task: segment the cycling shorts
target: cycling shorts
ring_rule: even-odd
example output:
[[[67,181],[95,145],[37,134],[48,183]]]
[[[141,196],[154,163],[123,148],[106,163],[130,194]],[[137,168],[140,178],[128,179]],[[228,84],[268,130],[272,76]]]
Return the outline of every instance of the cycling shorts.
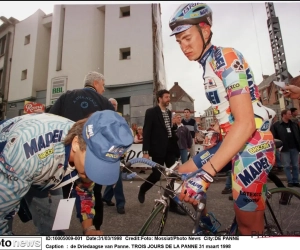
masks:
[[[232,158],[232,192],[236,207],[244,211],[260,211],[265,209],[266,191],[267,191],[266,184],[268,175],[272,168],[275,162],[275,145],[272,133],[269,131],[264,132],[256,131],[253,135],[247,142],[243,148],[239,151],[237,155]],[[200,168],[213,156],[222,143],[220,142],[212,148],[203,151],[192,158],[197,167]]]

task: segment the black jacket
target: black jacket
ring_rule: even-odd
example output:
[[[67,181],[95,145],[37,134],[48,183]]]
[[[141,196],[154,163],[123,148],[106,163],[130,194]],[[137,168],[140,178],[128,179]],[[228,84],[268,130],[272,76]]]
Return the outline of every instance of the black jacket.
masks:
[[[91,114],[97,111],[107,110],[111,110],[115,111],[114,108],[108,99],[97,93],[95,89],[88,87],[84,87],[86,88],[68,91],[60,96],[51,108],[49,113],[55,114],[69,119],[76,122],[77,121],[83,119],[87,117]]]
[[[146,110],[143,129],[143,151],[148,151],[150,156],[159,157],[166,157],[167,152],[174,153],[178,158],[180,154],[179,149],[177,143],[178,138],[174,129],[172,126],[171,111],[168,110],[168,114],[170,119],[172,135],[172,138],[168,138],[168,134],[167,130],[161,110],[159,106],[155,106],[157,107],[150,108]]]
[[[284,126],[282,121],[277,121],[272,125],[270,129],[272,133],[274,138],[277,139],[281,140],[283,143],[283,147],[281,151],[283,152],[288,151],[289,148],[287,138],[287,131],[285,127]],[[291,131],[294,137],[296,142],[297,149],[300,153],[300,129],[298,124],[294,122],[290,121],[289,122],[289,126],[290,124]]]

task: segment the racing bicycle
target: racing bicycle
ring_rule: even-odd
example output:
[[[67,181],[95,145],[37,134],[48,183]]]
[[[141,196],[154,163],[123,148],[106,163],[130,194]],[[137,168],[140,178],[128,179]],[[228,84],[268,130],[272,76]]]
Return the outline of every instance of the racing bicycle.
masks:
[[[193,211],[183,202],[181,202],[177,196],[178,190],[180,190],[184,180],[185,180],[195,175],[198,170],[188,175],[179,173],[175,170],[179,163],[177,161],[172,167],[167,168],[150,160],[143,158],[136,158],[129,160],[125,165],[125,169],[136,163],[144,163],[165,173],[161,173],[166,177],[167,184],[165,188],[161,187],[164,191],[159,199],[155,199],[154,206],[150,215],[138,233],[139,236],[148,235],[162,235],[164,229],[167,221],[168,216],[169,204],[168,200],[171,199],[191,218],[194,223],[192,231],[192,235],[238,235],[238,228],[236,218],[234,218],[231,226],[223,230],[218,230],[221,228],[221,224],[217,219],[213,213],[209,212],[210,219],[212,224],[208,225],[206,222],[201,220],[201,215],[206,205],[206,197],[202,198],[199,203],[198,206],[194,207],[195,211]],[[300,194],[296,191],[290,188],[285,187],[277,176],[273,175],[271,180],[279,187],[271,189],[267,191],[266,208],[264,216],[265,224],[264,235],[292,235],[299,232],[299,227],[298,216],[300,209]],[[171,191],[170,186],[173,186],[174,181],[181,181],[181,185]],[[280,148],[282,146],[282,142],[278,140],[275,140],[276,148]]]

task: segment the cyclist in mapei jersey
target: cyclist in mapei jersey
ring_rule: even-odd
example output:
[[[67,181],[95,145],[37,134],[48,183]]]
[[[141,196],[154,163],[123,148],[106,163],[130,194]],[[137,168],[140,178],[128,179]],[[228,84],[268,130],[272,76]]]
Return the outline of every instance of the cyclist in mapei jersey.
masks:
[[[93,192],[94,182],[103,185],[111,185],[116,183],[119,177],[120,167],[120,158],[133,143],[133,138],[129,127],[124,118],[112,110],[96,111],[88,118],[74,122],[68,119],[51,114],[29,114],[9,119],[0,125],[0,231],[0,235],[7,235],[12,234],[8,227],[8,223],[18,211],[20,202],[32,186],[40,190],[53,190],[68,184],[72,181],[76,181],[77,185],[73,192],[76,199],[75,204],[77,211],[77,216],[82,223],[84,235],[102,235],[101,231],[97,231],[93,225],[94,209],[94,199]]]
[[[212,9],[204,3],[186,3],[179,6],[171,18],[169,24],[172,32],[182,51],[190,61],[197,61],[203,68],[203,76],[206,95],[213,108],[221,128],[226,135],[222,143],[217,144],[209,150],[205,150],[186,163],[179,167],[179,171],[183,173],[193,172],[199,168],[198,174],[186,181],[179,198],[195,205],[204,196],[209,185],[213,182],[213,177],[232,159],[232,186],[235,212],[240,235],[251,235],[253,231],[262,233],[264,226],[263,216],[265,207],[267,177],[275,160],[275,149],[273,137],[270,131],[271,121],[275,115],[274,111],[265,107],[260,103],[258,89],[255,84],[253,74],[247,62],[241,53],[233,48],[218,47],[211,44],[212,33],[211,29],[212,23]]]

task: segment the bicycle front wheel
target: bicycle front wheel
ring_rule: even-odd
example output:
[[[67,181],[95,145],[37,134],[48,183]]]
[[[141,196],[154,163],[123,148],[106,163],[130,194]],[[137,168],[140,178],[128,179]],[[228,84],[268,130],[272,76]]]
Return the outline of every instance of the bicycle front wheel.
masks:
[[[294,235],[299,233],[300,229],[300,221],[299,217],[300,205],[300,193],[292,189],[288,188],[275,188],[269,190],[270,194],[270,198],[269,196],[266,203],[265,218],[266,225],[265,228],[265,234],[270,235]]]
[[[141,229],[138,233],[139,236],[149,235],[153,236],[158,235],[156,236],[162,235],[165,225],[167,219],[168,211],[168,205],[165,210],[164,212],[164,210],[165,206],[161,203],[158,203],[158,204],[153,210],[145,223]]]

